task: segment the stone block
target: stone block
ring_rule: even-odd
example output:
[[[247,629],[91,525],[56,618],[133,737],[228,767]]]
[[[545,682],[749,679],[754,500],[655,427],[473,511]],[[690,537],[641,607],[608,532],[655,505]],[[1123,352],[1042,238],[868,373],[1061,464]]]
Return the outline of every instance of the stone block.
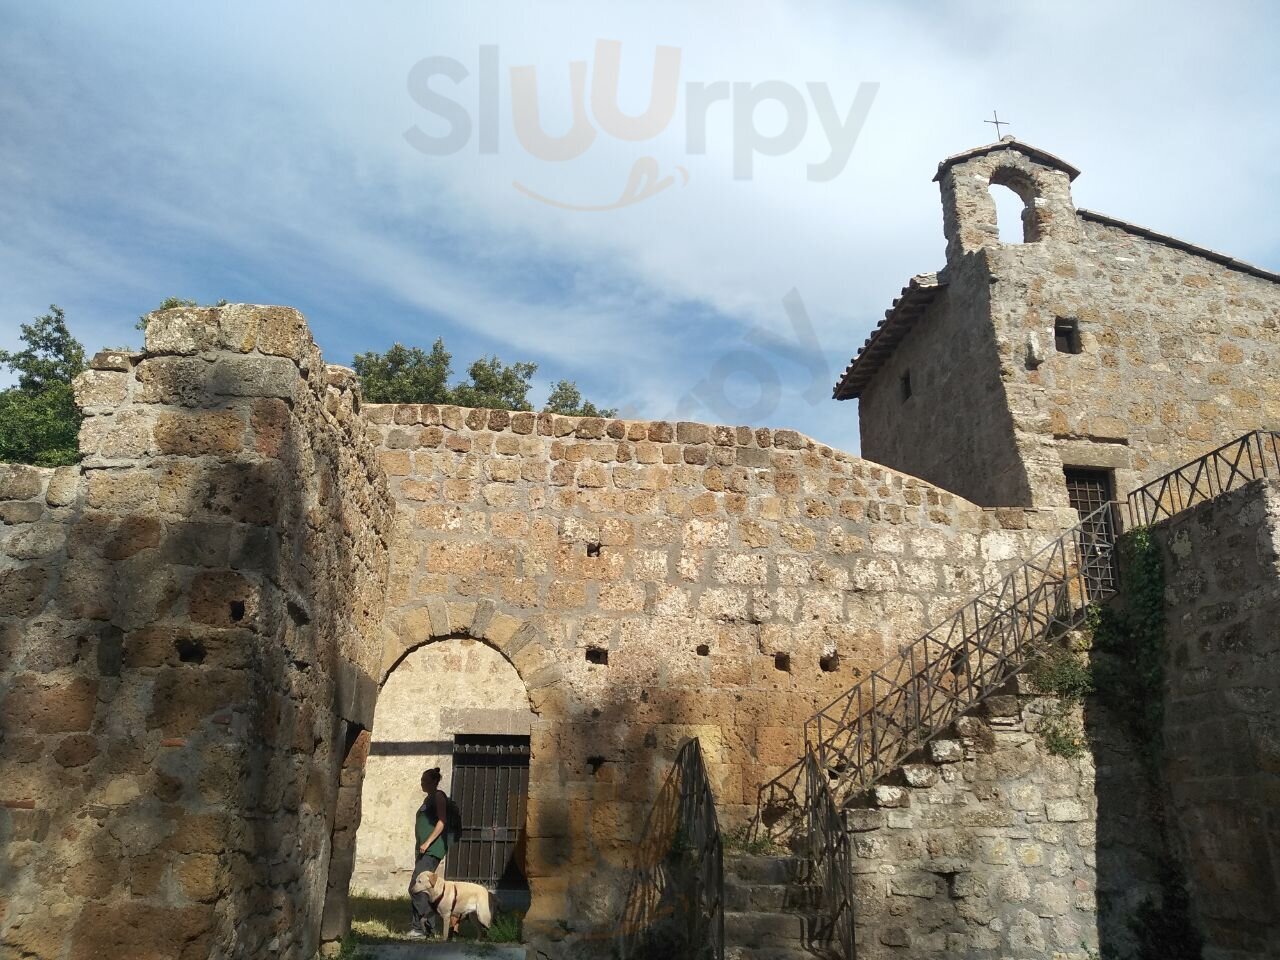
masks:
[[[1045,810],[1047,819],[1052,822],[1076,822],[1088,820],[1088,812],[1080,801],[1072,799],[1064,799],[1046,803]]]
[[[169,354],[189,356],[214,348],[218,341],[218,327],[217,312],[212,309],[186,308],[175,308],[154,312],[148,315],[145,333],[146,352],[150,354]]]
[[[301,382],[298,368],[292,360],[281,356],[267,356],[222,356],[214,363],[207,380],[209,390],[214,396],[271,397],[289,400],[293,398]]]
[[[79,466],[64,466],[56,469],[50,478],[46,491],[46,503],[53,508],[68,506],[74,503],[79,493],[81,473]]]
[[[154,431],[155,441],[161,453],[180,456],[227,455],[239,452],[245,447],[244,438],[246,423],[233,411],[210,411],[199,413],[162,413],[157,420]]]
[[[35,522],[42,518],[44,511],[43,506],[37,501],[20,501],[16,502],[0,502],[0,523],[7,525],[21,525]]]
[[[878,808],[901,808],[910,806],[910,793],[902,787],[881,784],[874,787],[873,792],[873,799]]]
[[[903,766],[902,771],[908,785],[917,788],[931,787],[937,783],[939,778],[938,770],[934,766],[926,764],[908,764]]]
[[[42,491],[44,472],[36,468],[12,464],[0,464],[0,500],[30,500],[39,496]]]
[[[129,375],[123,372],[89,369],[84,371],[75,378],[73,386],[77,404],[83,409],[87,410],[97,408],[114,409],[127,401]]]
[[[940,764],[956,763],[964,759],[963,745],[959,741],[951,740],[934,740],[929,743],[929,754],[932,762]]]
[[[278,306],[255,306],[257,325],[257,349],[264,354],[286,357],[299,362],[307,357],[314,345],[305,319],[301,313],[291,308]]]
[[[22,674],[15,680],[3,702],[4,730],[25,730],[43,734],[82,732],[88,731],[95,713],[98,684],[96,680],[82,677],[49,681],[31,674]]]

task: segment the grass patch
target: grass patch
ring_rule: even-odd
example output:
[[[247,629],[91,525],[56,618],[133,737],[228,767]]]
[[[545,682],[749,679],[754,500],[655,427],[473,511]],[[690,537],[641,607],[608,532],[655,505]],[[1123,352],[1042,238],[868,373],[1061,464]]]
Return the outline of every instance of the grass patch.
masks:
[[[762,831],[753,836],[749,826],[745,826],[737,830],[732,831],[722,836],[722,848],[725,853],[764,856],[780,855],[786,852],[778,843]]]
[[[410,928],[411,908],[408,897],[382,897],[365,893],[353,893],[350,897],[352,917],[352,933],[358,943],[374,943],[407,941]]]
[[[350,898],[352,917],[351,938],[353,952],[340,954],[343,960],[359,956],[354,950],[357,944],[393,943],[407,941],[412,917],[409,897],[382,897],[365,893],[353,893]],[[468,917],[462,921],[453,942],[521,943],[523,913],[516,911],[501,911],[495,916],[487,934],[473,917]]]

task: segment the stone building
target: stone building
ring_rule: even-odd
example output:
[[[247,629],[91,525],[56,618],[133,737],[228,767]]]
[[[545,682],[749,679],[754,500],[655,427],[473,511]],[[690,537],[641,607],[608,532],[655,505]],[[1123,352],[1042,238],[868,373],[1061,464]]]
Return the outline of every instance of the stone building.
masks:
[[[924,479],[983,505],[1055,506],[1067,503],[1064,468],[1100,477],[1112,494],[1126,492],[1230,438],[1280,418],[1280,386],[1269,373],[1280,359],[1280,275],[1106,215],[1074,208],[1070,186],[1080,172],[1056,156],[1009,138],[950,157],[939,165],[947,259],[942,270],[913,277],[837,383],[836,399],[858,398],[863,456]],[[992,189],[1011,189],[1023,203],[1023,244],[999,243]]]
[[[1278,396],[1264,369],[1280,318],[1276,276],[1071,205],[1073,167],[1009,138],[941,164],[947,267],[913,281],[836,387],[837,397],[859,397],[865,456],[843,454],[790,429],[572,417],[415,404],[365,405],[350,370],[325,364],[298,312],[239,304],[154,314],[143,353],[100,353],[78,383],[83,461],[71,469],[0,468],[0,955],[60,960],[118,957],[311,957],[346,930],[348,891],[403,887],[420,769],[438,764],[464,809],[474,863],[460,854],[446,868],[527,887],[531,957],[610,955],[645,829],[682,742],[697,737],[724,834],[752,823],[762,795],[805,756],[804,721],[1073,523],[1087,499],[1117,495],[1271,417]],[[881,808],[852,817],[863,957],[1084,955],[1154,888],[1145,783],[1122,737],[1096,730],[1094,755],[1069,762],[1046,755],[1032,731],[1043,699],[1012,692],[954,729],[880,796]],[[1246,691],[1211,660],[1178,681],[1175,699],[1192,704],[1211,685],[1239,705],[1232,727],[1196,728],[1218,756],[1247,741],[1228,778],[1202,758],[1175,768],[1175,809],[1205,870],[1188,869],[1198,892],[1224,877],[1275,883],[1277,826],[1260,800],[1239,815],[1229,848],[1214,849],[1208,794],[1219,783],[1265,799],[1277,705],[1273,673]],[[1227,511],[1260,558],[1237,583],[1218,571],[1214,589],[1253,598],[1230,613],[1196,594],[1197,570],[1248,546],[1194,529],[1194,561],[1179,553],[1170,639],[1195,657],[1196,625],[1218,610],[1238,662],[1267,663],[1256,611],[1276,602],[1272,501],[1263,497]],[[781,887],[760,880],[779,865],[742,866],[728,885],[737,957],[771,956]],[[1025,201],[1026,244],[997,243],[988,185],[1012,187]],[[1242,956],[1228,899],[1204,896],[1198,916],[1219,956]],[[1251,900],[1249,944],[1267,932]]]

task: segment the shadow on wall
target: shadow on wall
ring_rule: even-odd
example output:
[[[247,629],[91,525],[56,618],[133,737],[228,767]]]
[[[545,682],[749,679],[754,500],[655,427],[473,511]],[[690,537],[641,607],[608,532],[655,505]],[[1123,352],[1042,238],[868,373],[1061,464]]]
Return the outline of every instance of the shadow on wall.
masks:
[[[542,951],[557,958],[611,956],[622,929],[666,929],[683,903],[669,903],[671,890],[657,890],[665,908],[637,912],[635,868],[683,860],[688,837],[678,826],[687,819],[679,811],[680,777],[672,768],[693,727],[684,720],[699,709],[695,695],[671,694],[658,703],[648,690],[619,687],[610,690],[607,699],[592,707],[570,707],[556,684],[536,689],[530,701],[539,712],[532,717],[524,864],[532,902],[525,923],[526,936]],[[723,744],[711,743],[709,763],[700,766],[717,801],[725,798],[729,787]],[[409,651],[421,652],[456,643],[461,632],[453,629],[448,636],[410,645]],[[380,703],[372,741],[377,744],[388,719],[394,736],[400,722],[384,713],[389,704]],[[398,827],[406,839],[412,832],[412,816]],[[489,648],[498,649],[490,640],[471,640]],[[361,888],[359,866],[353,886]]]
[[[184,958],[280,956],[308,960],[316,950],[346,732],[372,712],[372,682],[358,661],[371,644],[376,650],[389,504],[361,466],[361,440],[350,428],[351,395],[333,387],[298,314],[274,308],[229,307],[221,311],[174,311],[154,320],[147,339],[161,355],[101,354],[76,390],[88,416],[80,438],[85,460],[73,494],[28,524],[5,528],[0,583],[2,719],[0,953],[81,960],[113,953]]]

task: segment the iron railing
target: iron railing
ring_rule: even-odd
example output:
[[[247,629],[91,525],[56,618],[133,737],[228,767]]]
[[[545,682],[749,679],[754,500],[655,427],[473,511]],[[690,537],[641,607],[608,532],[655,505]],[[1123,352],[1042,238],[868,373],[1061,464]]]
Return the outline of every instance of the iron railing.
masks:
[[[648,960],[665,956],[685,960],[724,960],[724,881],[722,840],[712,792],[697,738],[685,741],[647,819],[637,853],[634,876],[624,905],[617,945],[621,960]]]
[[[1280,478],[1280,432],[1257,430],[1246,434],[1128,494],[1129,521],[1149,525],[1170,517],[1198,503],[1207,501],[1252,481],[1265,477]]]
[[[821,889],[823,916],[823,927],[815,932],[819,940],[836,948],[838,956],[846,960],[855,960],[855,900],[853,888],[853,860],[850,840],[844,817],[829,787],[827,773],[821,768],[813,750],[808,750],[804,759],[808,837],[807,841],[811,881]]]
[[[950,723],[999,690],[1041,651],[1046,641],[1082,624],[1088,605],[1116,592],[1115,542],[1117,529],[1115,505],[1106,503],[943,622],[900,650],[897,656],[805,722],[806,743],[829,780],[838,805],[897,768],[914,752],[944,731]]]

